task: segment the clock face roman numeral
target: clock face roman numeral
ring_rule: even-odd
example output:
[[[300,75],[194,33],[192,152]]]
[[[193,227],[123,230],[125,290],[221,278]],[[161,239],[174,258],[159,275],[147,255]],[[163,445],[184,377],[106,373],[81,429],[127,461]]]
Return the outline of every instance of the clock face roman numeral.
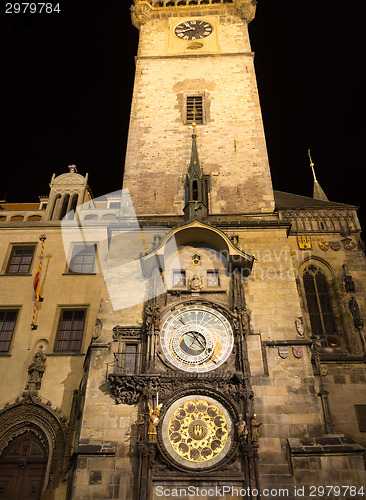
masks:
[[[181,23],[177,26],[176,26],[174,30],[174,34],[179,38],[185,40],[195,40],[204,38],[212,34],[213,29],[211,25],[205,21],[195,20],[190,20]]]

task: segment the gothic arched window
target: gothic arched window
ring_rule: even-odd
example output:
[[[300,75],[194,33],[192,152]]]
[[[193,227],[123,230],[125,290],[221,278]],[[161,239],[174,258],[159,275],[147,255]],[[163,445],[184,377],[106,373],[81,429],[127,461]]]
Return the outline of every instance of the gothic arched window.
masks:
[[[318,335],[323,337],[336,334],[336,328],[332,305],[332,301],[326,275],[321,269],[312,264],[307,267],[303,274],[303,281],[306,299],[312,332],[314,335]]]

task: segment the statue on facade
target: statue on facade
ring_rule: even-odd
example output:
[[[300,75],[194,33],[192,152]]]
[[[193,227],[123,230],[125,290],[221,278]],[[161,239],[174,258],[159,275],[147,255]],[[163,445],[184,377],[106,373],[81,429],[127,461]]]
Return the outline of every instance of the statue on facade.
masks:
[[[151,329],[153,314],[151,306],[148,305],[145,309],[145,322],[147,329]]]
[[[138,427],[138,439],[137,439],[139,442],[144,440],[145,434],[145,419],[143,414],[141,412],[139,415],[139,419],[135,421],[135,423]]]
[[[363,320],[361,319],[361,315],[360,308],[355,298],[353,297],[352,297],[349,302],[349,309],[353,317],[355,327],[358,328],[362,328],[363,326]]]
[[[239,327],[239,317],[238,310],[237,306],[234,306],[231,313],[232,317],[232,321],[234,326],[234,329],[238,329]]]
[[[29,380],[27,389],[31,391],[36,390],[40,388],[41,380],[45,371],[46,367],[46,356],[43,351],[43,347],[44,346],[40,345],[37,352],[35,354],[33,359],[28,368]]]
[[[256,419],[256,415],[255,413],[251,419],[251,430],[252,442],[255,443],[259,441],[259,428],[262,424],[263,423],[258,423]]]
[[[160,330],[161,318],[160,307],[156,306],[154,310],[152,319],[154,327],[154,330]]]
[[[157,441],[157,425],[159,424],[160,420],[160,412],[162,405],[162,403],[158,405],[153,409],[148,402],[149,414],[148,439],[148,441],[152,443],[156,443]]]
[[[248,331],[249,330],[250,312],[252,312],[244,307],[241,312],[241,320],[244,331]]]
[[[242,414],[239,414],[239,419],[236,423],[239,441],[244,444],[247,442],[248,430],[246,423],[243,419],[243,418]]]

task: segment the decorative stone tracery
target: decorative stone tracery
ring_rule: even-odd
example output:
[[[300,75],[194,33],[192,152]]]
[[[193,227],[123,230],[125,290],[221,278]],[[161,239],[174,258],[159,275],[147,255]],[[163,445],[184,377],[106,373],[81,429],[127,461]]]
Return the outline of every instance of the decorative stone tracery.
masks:
[[[45,482],[43,488],[54,488],[65,476],[69,455],[68,444],[68,430],[67,419],[62,415],[61,410],[53,410],[50,402],[44,403],[38,395],[34,392],[26,392],[12,404],[7,404],[0,413],[0,455],[13,440],[27,432],[31,432],[36,435],[43,447],[48,458]]]

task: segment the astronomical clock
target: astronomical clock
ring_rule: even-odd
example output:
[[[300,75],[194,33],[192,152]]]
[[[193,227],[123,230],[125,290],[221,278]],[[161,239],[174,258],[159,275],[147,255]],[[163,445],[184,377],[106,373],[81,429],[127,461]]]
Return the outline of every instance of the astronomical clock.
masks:
[[[246,344],[247,337],[250,332],[250,312],[246,307],[244,293],[244,278],[250,270],[252,258],[237,249],[230,238],[218,229],[196,220],[175,229],[159,242],[160,247],[142,257],[142,268],[152,275],[150,261],[164,261],[166,282],[170,271],[176,274],[166,292],[149,299],[144,305],[144,323],[140,333],[138,350],[141,361],[136,374],[108,378],[118,402],[137,405],[139,409],[137,449],[139,459],[138,490],[141,498],[157,485],[184,484],[188,481],[210,480],[225,484],[230,476],[230,484],[239,487],[255,487],[255,463],[256,445],[252,442],[248,424],[253,412]],[[121,353],[130,351],[131,339],[125,331],[116,329],[115,333],[121,338],[126,335],[119,349]],[[179,244],[171,262],[165,250],[170,247],[172,237]],[[224,262],[218,250],[226,244],[228,259]],[[228,272],[231,257],[230,252],[234,255],[236,267]],[[157,282],[161,270],[155,269],[155,277],[150,279],[153,284]],[[198,246],[195,241],[197,234],[207,239]],[[178,272],[173,269],[178,260],[181,268]],[[212,266],[215,270],[214,280]]]
[[[168,316],[162,328],[160,338],[161,347],[167,362],[178,369],[189,372],[205,373],[219,368],[228,358],[232,350],[234,341],[232,329],[230,324],[223,314],[211,307],[204,305],[191,305],[178,309]]]

